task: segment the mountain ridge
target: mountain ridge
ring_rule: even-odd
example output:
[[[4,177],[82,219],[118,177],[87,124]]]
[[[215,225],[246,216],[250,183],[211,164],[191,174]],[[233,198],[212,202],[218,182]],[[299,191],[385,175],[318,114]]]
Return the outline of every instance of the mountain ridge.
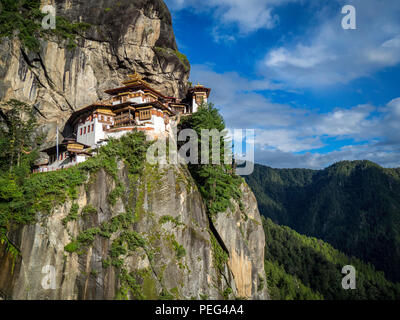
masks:
[[[400,261],[400,245],[399,241],[400,223],[400,168],[392,169],[384,168],[370,161],[342,161],[322,170],[298,169],[278,169],[257,165],[253,174],[245,178],[255,194],[262,214],[280,225],[286,225],[300,233],[322,239],[346,253],[372,263],[380,270],[384,271],[389,279],[396,281],[400,279],[399,267]]]

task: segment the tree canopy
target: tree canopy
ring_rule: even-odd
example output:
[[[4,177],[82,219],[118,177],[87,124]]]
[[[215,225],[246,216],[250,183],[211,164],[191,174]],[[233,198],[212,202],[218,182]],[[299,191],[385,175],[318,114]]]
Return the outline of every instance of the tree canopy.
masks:
[[[323,170],[293,169],[274,169],[256,164],[253,175],[245,177],[256,196],[260,212],[265,216],[282,225],[286,225],[300,233],[321,239],[347,254],[355,256],[367,262],[374,264],[377,269],[385,272],[387,278],[393,281],[400,281],[400,169],[383,168],[376,164],[369,161],[344,161],[333,165]]]
[[[241,195],[239,188],[240,184],[243,182],[242,178],[235,174],[231,163],[229,164],[224,163],[225,150],[226,146],[226,130],[224,120],[215,107],[210,103],[201,105],[196,113],[194,113],[191,117],[185,118],[181,125],[181,129],[190,128],[196,131],[199,141],[199,150],[203,150],[199,154],[199,164],[189,164],[189,169],[202,195],[207,207],[208,212],[211,217],[220,212],[224,212],[231,204],[231,199],[239,200]],[[208,151],[201,149],[201,142],[205,134],[203,130],[216,130],[221,133],[219,145],[215,145],[213,139],[209,139]],[[220,164],[212,164],[212,154],[214,148],[219,148],[219,152]],[[208,158],[210,164],[201,164],[201,159]],[[205,156],[204,152],[209,152]]]
[[[377,271],[373,265],[367,264],[356,258],[347,256],[322,240],[301,235],[288,227],[276,225],[271,219],[263,219],[263,225],[266,239],[265,256],[265,269],[270,293],[273,299],[281,300],[302,299],[353,300],[398,300],[400,296],[400,284],[395,284],[387,280],[382,272]],[[356,270],[356,290],[344,290],[341,283],[344,276],[341,272],[345,265],[353,265]]]

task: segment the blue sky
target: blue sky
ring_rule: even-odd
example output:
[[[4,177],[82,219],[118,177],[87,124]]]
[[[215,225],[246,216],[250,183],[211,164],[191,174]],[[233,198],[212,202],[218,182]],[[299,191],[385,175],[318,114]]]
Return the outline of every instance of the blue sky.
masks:
[[[322,168],[340,160],[372,160],[386,167],[400,167],[400,0],[170,0],[165,0],[172,13],[175,34],[180,51],[187,55],[192,65],[191,82],[200,82],[212,88],[211,100],[220,110],[229,128],[247,128],[256,129],[256,162],[280,168]],[[346,30],[342,29],[342,7],[349,4],[356,8],[357,30]]]

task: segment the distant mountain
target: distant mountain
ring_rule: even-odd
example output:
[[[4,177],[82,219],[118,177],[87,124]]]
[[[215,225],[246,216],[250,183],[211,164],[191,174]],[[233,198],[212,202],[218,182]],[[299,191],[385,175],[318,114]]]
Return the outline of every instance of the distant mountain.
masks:
[[[377,272],[371,264],[366,264],[355,258],[350,258],[322,240],[301,235],[288,227],[275,224],[272,220],[263,218],[263,225],[266,239],[265,256],[265,268],[269,292],[272,299],[277,300],[318,300],[322,299],[333,300],[400,300],[400,284],[395,284],[387,280],[381,272]],[[341,272],[344,265],[353,265],[356,270],[356,290],[344,290],[341,284],[344,276]]]
[[[254,173],[246,178],[247,182],[255,193],[261,214],[279,224],[288,226],[300,233],[322,239],[348,255],[353,255],[367,262],[371,262],[379,270],[383,270],[389,280],[400,282],[400,169],[387,169],[369,161],[345,161],[333,165],[323,170],[293,169],[276,169],[256,164]]]

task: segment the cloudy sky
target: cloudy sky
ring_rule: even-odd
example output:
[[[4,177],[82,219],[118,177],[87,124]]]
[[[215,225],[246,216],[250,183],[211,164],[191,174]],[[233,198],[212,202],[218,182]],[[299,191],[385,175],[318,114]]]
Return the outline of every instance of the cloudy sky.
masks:
[[[400,0],[171,0],[165,0],[172,13],[175,33],[180,51],[187,55],[192,64],[191,81],[200,82],[212,88],[211,100],[221,111],[229,128],[256,128],[256,162],[279,168],[322,168],[340,160],[371,160],[385,167],[400,167]],[[343,30],[342,25],[342,8],[346,5],[353,5],[356,10],[356,30]]]

